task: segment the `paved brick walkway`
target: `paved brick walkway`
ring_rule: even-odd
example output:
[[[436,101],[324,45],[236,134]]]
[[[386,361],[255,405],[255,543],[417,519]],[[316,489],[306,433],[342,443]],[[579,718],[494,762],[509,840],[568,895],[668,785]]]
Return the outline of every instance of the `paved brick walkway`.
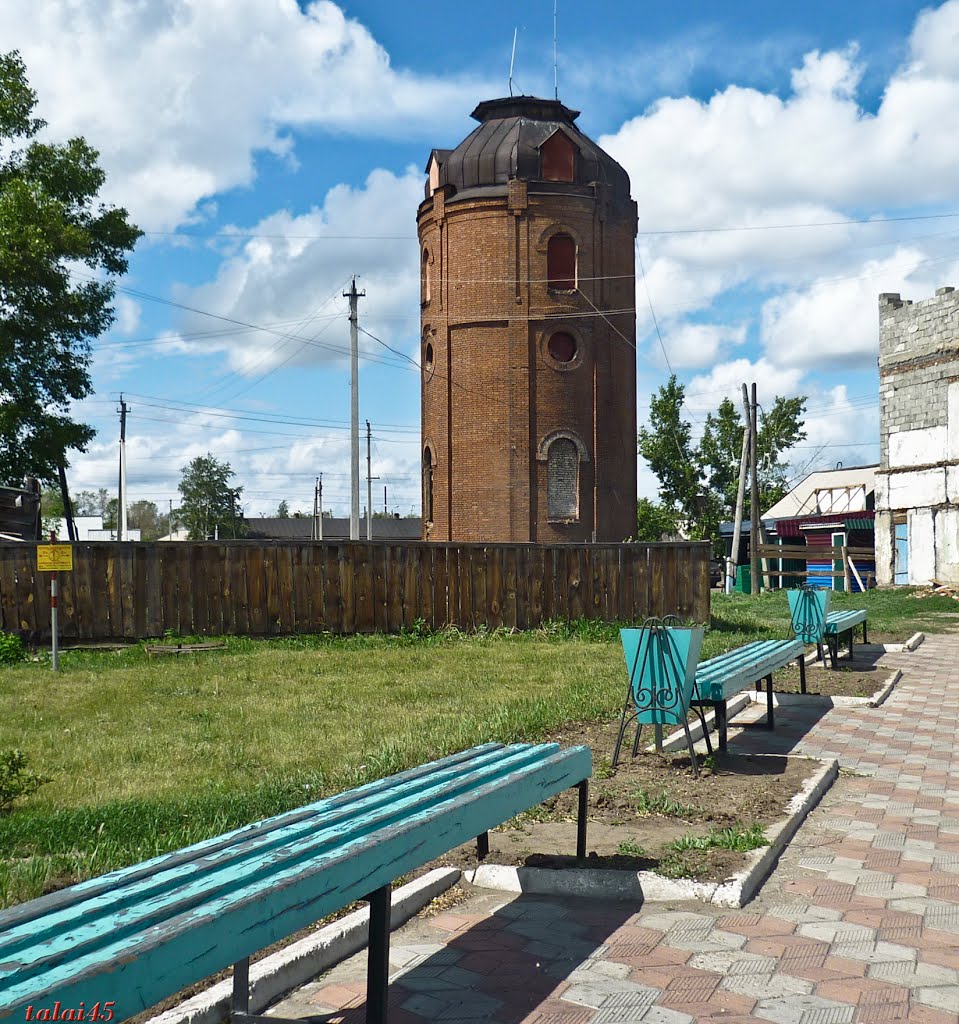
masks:
[[[756,729],[736,737],[736,748],[838,757],[845,772],[803,826],[758,898],[743,910],[729,911],[697,904],[625,904],[477,892],[453,911],[414,920],[392,937],[391,1024],[421,1024],[425,1021],[502,1024],[682,1024],[699,1021],[859,1024],[959,1024],[959,637],[930,637],[914,654],[886,655],[882,663],[905,670],[898,688],[881,709],[780,709],[775,736]],[[365,955],[360,954],[304,988],[271,1011],[282,1016],[309,1016],[315,1024],[359,1024],[364,1021]]]

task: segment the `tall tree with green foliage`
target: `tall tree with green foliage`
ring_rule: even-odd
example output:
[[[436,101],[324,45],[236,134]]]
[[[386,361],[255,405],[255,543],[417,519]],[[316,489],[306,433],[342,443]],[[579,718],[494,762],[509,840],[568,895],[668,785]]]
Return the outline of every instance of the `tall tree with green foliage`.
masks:
[[[46,124],[34,114],[38,99],[28,83],[24,64],[16,52],[0,54],[0,397],[0,483],[16,484],[28,475],[52,482],[68,450],[85,451],[96,431],[71,419],[70,404],[91,394],[90,343],[113,323],[114,278],[127,270],[127,257],[142,232],[128,221],[125,209],[109,207],[97,199],[106,178],[98,163],[98,153],[79,137],[62,144],[39,142],[36,137]]]
[[[719,523],[733,519],[737,495],[744,421],[733,402],[724,398],[716,412],[707,414],[699,445],[693,445],[691,426],[681,415],[686,392],[674,375],[651,397],[650,426],[639,433],[639,450],[660,482],[660,504],[639,502],[638,539],[659,539],[642,534],[654,532],[672,520],[691,537],[718,539]],[[759,414],[757,456],[761,512],[777,502],[787,492],[785,453],[807,436],[803,425],[806,397],[776,397],[770,409]],[[748,519],[751,513],[747,488],[744,515]]]
[[[667,383],[651,396],[649,420],[649,427],[643,427],[639,434],[639,452],[659,481],[659,497],[667,508],[684,510],[693,507],[701,485],[701,471],[694,461],[695,447],[691,442],[691,424],[682,418],[681,410],[684,399],[684,386],[678,382],[675,375],[671,375]]]
[[[169,522],[168,515],[160,512],[155,502],[143,499],[131,503],[127,511],[128,528],[140,530],[140,536],[142,541],[153,541],[169,531]]]
[[[229,463],[219,461],[211,453],[194,458],[182,471],[183,476],[178,486],[183,501],[175,513],[178,523],[187,529],[189,539],[198,540],[216,537],[221,539],[243,536],[242,513],[239,503],[243,487],[233,487],[231,483],[234,473]]]

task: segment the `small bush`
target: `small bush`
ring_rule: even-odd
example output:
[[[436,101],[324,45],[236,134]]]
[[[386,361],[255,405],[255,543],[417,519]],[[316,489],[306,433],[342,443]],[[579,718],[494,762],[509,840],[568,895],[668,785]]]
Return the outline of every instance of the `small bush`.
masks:
[[[20,662],[24,660],[26,656],[22,640],[19,635],[0,631],[0,664],[12,664]]]
[[[33,793],[50,780],[49,778],[39,775],[29,768],[27,755],[21,750],[0,751],[0,815],[10,810],[15,800]]]

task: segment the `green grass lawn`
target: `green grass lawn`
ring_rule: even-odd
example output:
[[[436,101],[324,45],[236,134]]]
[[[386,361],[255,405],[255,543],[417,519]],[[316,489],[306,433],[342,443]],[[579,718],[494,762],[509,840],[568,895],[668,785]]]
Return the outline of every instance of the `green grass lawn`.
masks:
[[[616,626],[559,623],[526,634],[448,634],[350,638],[306,637],[259,642],[230,637],[225,650],[188,656],[148,658],[142,646],[120,652],[65,652],[57,675],[46,662],[0,667],[0,750],[22,748],[51,782],[0,819],[0,904],[31,898],[50,886],[122,866],[480,742],[536,739],[567,722],[611,717],[621,709],[626,680]],[[786,635],[788,618],[784,594],[713,596],[713,623],[704,643],[703,658],[759,638]],[[838,597],[835,605],[868,606],[871,631],[907,637],[917,630],[954,629],[959,605],[945,597],[917,600],[904,591]]]

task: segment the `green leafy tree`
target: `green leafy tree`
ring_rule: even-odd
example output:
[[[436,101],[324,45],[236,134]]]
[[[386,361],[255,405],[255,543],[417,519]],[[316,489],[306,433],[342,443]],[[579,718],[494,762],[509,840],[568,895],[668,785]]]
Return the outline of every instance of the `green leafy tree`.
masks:
[[[768,412],[760,411],[758,427],[757,460],[761,510],[767,510],[788,493],[787,476],[787,462],[782,456],[795,445],[806,439],[807,433],[804,428],[804,417],[807,398],[803,396],[788,398],[777,396]]]
[[[243,536],[242,515],[239,503],[243,487],[233,487],[231,483],[234,473],[229,463],[217,460],[211,453],[194,459],[181,471],[183,475],[178,487],[183,501],[176,513],[177,522],[188,530],[188,537],[193,540],[206,539],[216,536],[222,539]]]
[[[130,504],[127,511],[128,528],[140,530],[141,540],[151,541],[168,532],[168,515],[160,513],[156,504],[148,500],[140,500]]]
[[[690,424],[682,418],[681,410],[685,395],[684,388],[673,375],[651,398],[649,427],[639,433],[639,451],[659,480],[660,504],[639,502],[637,537],[649,540],[671,518],[688,536],[718,540],[720,523],[734,518],[745,421],[731,400],[724,398],[716,412],[707,414],[699,446],[692,444]],[[759,415],[757,455],[761,512],[769,508],[787,492],[785,453],[807,436],[803,424],[806,397],[776,397],[770,410]],[[744,518],[750,518],[749,488],[745,495]]]
[[[692,442],[690,423],[681,416],[685,392],[675,375],[671,375],[667,383],[651,396],[649,422],[649,427],[643,427],[639,434],[638,449],[659,481],[659,495],[661,506],[675,517],[675,521],[689,536],[702,536],[698,520],[698,497],[702,490],[702,472],[696,457],[696,449]]]
[[[90,340],[102,334],[113,322],[114,278],[127,270],[127,258],[140,234],[123,209],[109,207],[97,199],[106,177],[97,164],[98,154],[81,137],[59,144],[36,141],[45,122],[33,115],[38,101],[27,80],[24,64],[16,52],[0,54],[0,395],[0,481],[15,483],[29,475],[51,482],[69,450],[85,451],[96,431],[70,418],[71,403],[90,394]]]
[[[289,503],[284,499],[279,502],[276,514],[277,518],[286,519],[290,519]]]
[[[806,396],[787,398],[777,396],[768,412],[761,411],[758,418],[757,471],[761,514],[787,494],[787,464],[782,455],[807,437],[803,424]],[[735,513],[744,421],[730,399],[724,399],[716,413],[707,415],[698,455],[709,489],[710,499],[716,499],[719,520],[731,518]],[[744,502],[744,519],[751,517],[750,491],[747,487]]]
[[[44,538],[48,537],[51,530],[56,529],[57,525],[64,517],[64,507],[59,484],[43,486],[41,490],[41,514],[43,534]]]
[[[636,539],[642,541],[655,542],[676,534],[679,529],[679,516],[674,510],[645,498],[641,498],[637,504],[637,526]]]
[[[104,514],[109,498],[107,490],[103,488],[96,492],[88,490],[81,490],[72,497],[75,514],[79,516],[91,516]]]

